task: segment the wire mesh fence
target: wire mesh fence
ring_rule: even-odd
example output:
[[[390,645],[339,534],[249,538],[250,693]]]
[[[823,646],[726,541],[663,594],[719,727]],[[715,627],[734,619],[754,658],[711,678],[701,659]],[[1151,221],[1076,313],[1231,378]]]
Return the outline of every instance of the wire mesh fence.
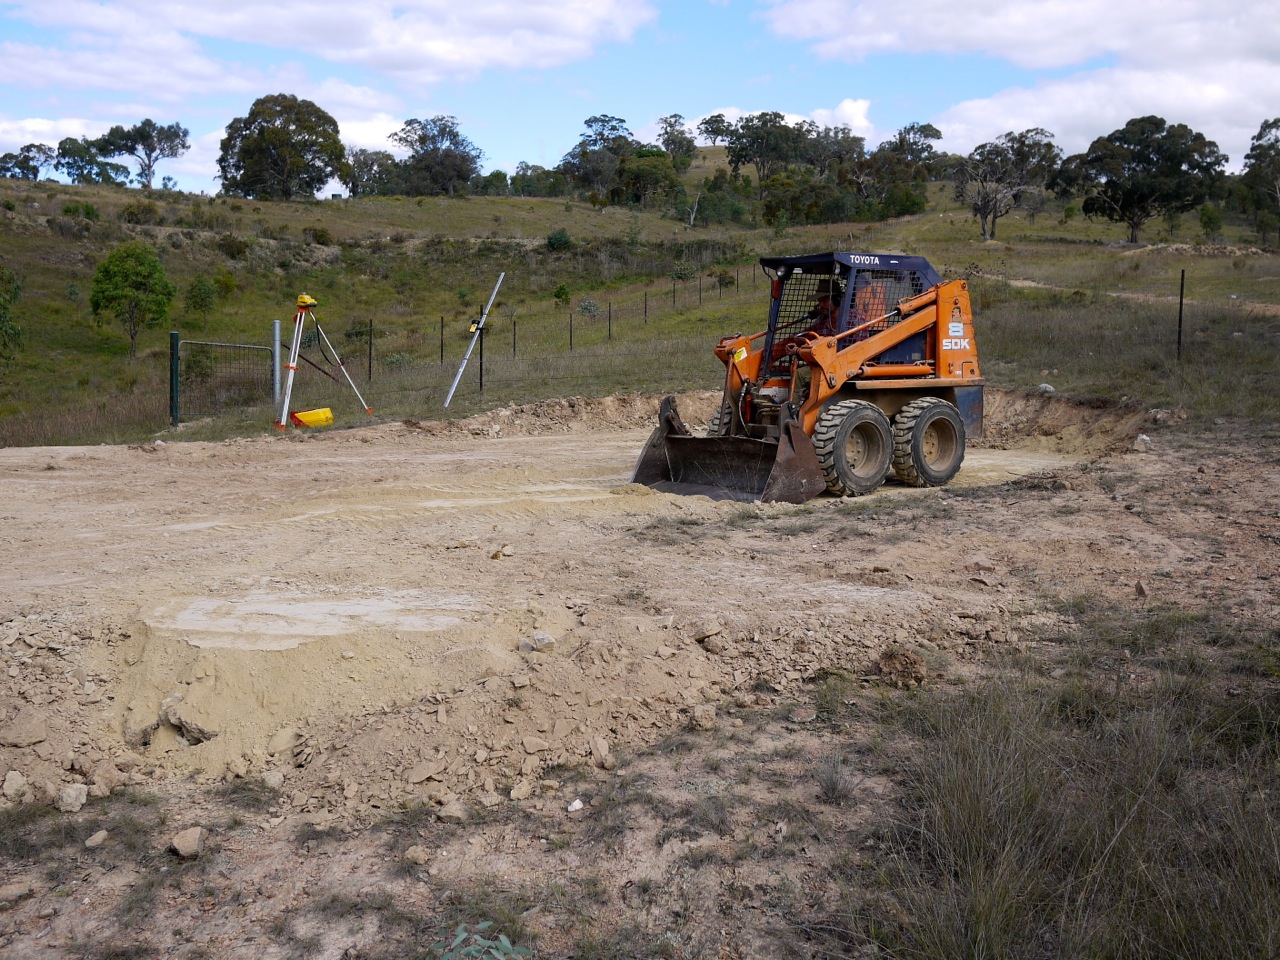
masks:
[[[272,402],[276,375],[276,352],[269,346],[181,340],[175,334],[171,337],[170,418],[173,425],[196,417],[217,416],[232,408],[239,408]]]

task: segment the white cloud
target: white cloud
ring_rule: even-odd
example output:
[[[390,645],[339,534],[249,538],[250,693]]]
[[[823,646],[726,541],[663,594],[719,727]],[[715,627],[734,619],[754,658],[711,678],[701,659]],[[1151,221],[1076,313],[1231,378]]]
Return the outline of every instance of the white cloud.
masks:
[[[906,18],[900,8],[855,0],[771,0],[762,15],[778,35],[806,42],[822,57],[857,62],[873,55],[910,52],[961,56],[978,54],[1008,62],[1033,72],[1079,67],[1074,74],[1045,78],[958,104],[931,119],[943,131],[945,149],[962,153],[1007,131],[1039,126],[1050,130],[1064,149],[1074,153],[1135,117],[1155,114],[1202,132],[1232,156],[1231,168],[1238,170],[1251,137],[1263,120],[1280,114],[1280,20],[1271,1],[1243,0],[1228,7],[1205,0],[989,0],[979,5],[939,0],[916,0]]]
[[[637,28],[656,17],[656,10],[645,0],[479,0],[467,4],[449,0],[378,0],[362,4],[336,4],[307,0],[265,5],[249,0],[226,0],[213,4],[180,0],[161,5],[148,0],[97,3],[90,0],[24,0],[10,5],[11,14],[46,28],[74,24],[88,47],[92,37],[109,48],[127,38],[151,35],[226,40],[289,51],[289,57],[303,57],[359,66],[421,84],[474,75],[487,68],[546,68],[586,58],[603,42],[627,40]],[[182,60],[173,50],[166,60]]]
[[[1256,90],[1280,91],[1280,64],[1244,66],[1232,85],[1177,68],[1147,72],[1130,69],[1104,70],[1045,83],[1031,89],[1010,89],[986,98],[965,101],[943,112],[934,122],[944,134],[942,148],[961,154],[1006,132],[1041,126],[1053,133],[1056,143],[1069,153],[1083,152],[1094,138],[1106,135],[1136,116],[1157,115],[1172,123],[1182,123],[1205,135],[1230,156],[1229,169],[1240,170],[1250,139],[1264,120],[1280,112],[1280,102],[1259,103]]]
[[[32,142],[55,146],[65,137],[76,137],[97,136],[103,132],[99,122],[76,118],[61,118],[54,120],[38,118],[0,119],[0,152],[15,150]]]
[[[1223,16],[1222,4],[1199,0],[992,0],[977,4],[962,4],[949,0],[914,0],[905,16],[901,7],[861,0],[771,0],[763,16],[777,34],[812,43],[819,54],[833,58],[859,60],[876,53],[920,51],[962,55],[982,52],[1030,69],[1055,69],[1101,57],[1169,64],[1171,56],[1189,54],[1203,60],[1222,53],[1221,43],[1233,37],[1244,40],[1261,32],[1276,36],[1274,5],[1260,0],[1246,0],[1231,7],[1231,16]]]

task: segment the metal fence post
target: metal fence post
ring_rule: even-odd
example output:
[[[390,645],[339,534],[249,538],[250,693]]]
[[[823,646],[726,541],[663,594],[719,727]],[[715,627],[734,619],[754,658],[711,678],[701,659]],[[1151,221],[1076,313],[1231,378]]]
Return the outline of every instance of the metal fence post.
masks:
[[[648,294],[647,289],[644,293],[644,310],[643,315],[644,319],[644,323],[647,324],[648,308]]]
[[[517,325],[514,316],[512,319],[512,357],[515,358],[517,351]]]
[[[272,393],[273,409],[279,412],[281,405],[281,385],[280,381],[281,361],[281,323],[278,319],[272,322],[272,357],[271,361],[272,369]]]
[[[171,425],[176,428],[179,424],[180,417],[179,402],[179,333],[171,330],[170,339],[170,413]]]
[[[1185,286],[1185,268],[1181,272],[1179,300],[1178,322],[1177,337],[1177,350],[1176,357],[1179,362],[1181,358],[1183,330],[1183,313]]]
[[[372,378],[372,368],[374,332],[374,325],[372,317],[370,317],[368,329],[368,336],[367,355],[368,359],[367,372],[367,380],[371,382]]]
[[[612,340],[612,302],[608,301],[608,308],[607,333],[607,339]]]
[[[443,365],[444,361],[444,318],[442,314],[440,318],[439,339],[439,350],[440,364]]]

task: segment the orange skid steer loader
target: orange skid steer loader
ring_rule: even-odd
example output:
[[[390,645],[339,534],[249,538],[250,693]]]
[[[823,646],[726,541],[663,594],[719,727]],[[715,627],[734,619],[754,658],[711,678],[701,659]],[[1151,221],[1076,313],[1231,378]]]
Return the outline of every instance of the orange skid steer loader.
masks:
[[[942,279],[922,257],[837,252],[793,257],[762,258],[760,264],[772,281],[768,328],[758,334],[723,337],[714,350],[727,369],[722,402],[704,437],[692,435],[679,416],[673,396],[663,400],[657,426],[636,463],[632,481],[670,492],[704,494],[720,499],[803,502],[824,492],[853,497],[875,491],[892,472],[904,484],[939,487],[954,478],[964,458],[966,437],[981,437],[984,380],[980,377],[967,281]]]

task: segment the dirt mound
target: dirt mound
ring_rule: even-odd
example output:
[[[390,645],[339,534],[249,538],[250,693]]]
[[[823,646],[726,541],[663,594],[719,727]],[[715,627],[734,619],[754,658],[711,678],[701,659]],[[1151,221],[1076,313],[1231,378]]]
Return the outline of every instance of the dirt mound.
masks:
[[[655,394],[631,394],[596,398],[573,397],[552,399],[525,404],[512,404],[464,419],[453,421],[405,421],[405,425],[433,436],[465,435],[482,437],[521,436],[592,432],[607,429],[650,427],[655,424],[662,396]],[[714,413],[720,397],[717,391],[698,391],[676,394],[681,415],[691,423],[703,423]]]
[[[1075,403],[1045,394],[1030,394],[988,388],[985,393],[984,438],[974,446],[1008,449],[1034,450],[1091,457],[1128,448],[1145,425],[1152,425],[1159,420],[1159,411],[1146,411],[1118,406],[1097,407]]]

